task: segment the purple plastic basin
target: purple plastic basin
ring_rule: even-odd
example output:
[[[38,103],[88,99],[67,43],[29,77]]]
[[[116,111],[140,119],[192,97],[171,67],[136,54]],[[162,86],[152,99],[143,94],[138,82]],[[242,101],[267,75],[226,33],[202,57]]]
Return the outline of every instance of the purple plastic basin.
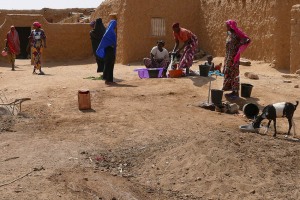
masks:
[[[163,68],[140,68],[136,69],[133,71],[138,72],[138,74],[141,79],[148,78],[161,78],[162,76]],[[149,71],[154,71],[155,69],[155,71],[159,70],[157,77],[150,77],[149,75]],[[153,74],[152,72],[151,74]]]

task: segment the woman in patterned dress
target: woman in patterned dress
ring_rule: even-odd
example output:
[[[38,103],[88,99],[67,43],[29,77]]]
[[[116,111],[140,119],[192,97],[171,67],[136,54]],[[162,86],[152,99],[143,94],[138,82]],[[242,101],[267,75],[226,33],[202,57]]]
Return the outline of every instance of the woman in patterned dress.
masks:
[[[250,41],[249,37],[238,28],[236,22],[232,20],[227,20],[226,23],[228,36],[226,40],[226,52],[224,64],[224,75],[223,90],[226,91],[233,91],[229,94],[225,94],[225,96],[231,99],[235,99],[239,97],[239,87],[240,83],[239,70],[239,66],[240,54],[246,49],[250,42]]]
[[[43,48],[46,48],[46,37],[45,33],[43,29],[41,29],[41,24],[38,22],[34,22],[33,24],[33,28],[34,28],[31,32],[30,36],[29,37],[29,42],[32,48],[32,57],[34,65],[33,74],[36,74],[36,70],[39,70],[39,75],[44,75],[44,73],[41,69],[41,59]]]
[[[188,30],[184,28],[180,27],[179,23],[174,23],[172,27],[173,31],[173,35],[175,40],[175,45],[173,51],[174,52],[178,55],[182,49],[183,50],[184,50],[180,60],[179,63],[179,68],[186,68],[186,75],[188,75],[189,69],[192,66],[193,62],[193,58],[197,48],[198,44],[198,40],[195,34]],[[179,48],[179,42],[183,42],[183,46]]]

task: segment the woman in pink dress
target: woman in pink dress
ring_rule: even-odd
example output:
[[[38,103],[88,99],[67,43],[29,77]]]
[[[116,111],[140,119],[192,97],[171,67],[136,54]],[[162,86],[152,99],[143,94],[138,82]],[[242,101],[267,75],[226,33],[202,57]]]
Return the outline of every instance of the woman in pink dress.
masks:
[[[225,94],[226,97],[231,99],[235,99],[239,97],[239,87],[240,83],[239,72],[239,67],[240,55],[247,47],[250,43],[250,40],[248,36],[237,27],[237,23],[236,22],[232,20],[227,20],[229,21],[226,21],[227,32],[228,36],[226,40],[226,53],[224,63],[224,75],[223,90],[226,91],[232,91],[231,93],[227,94]]]
[[[8,58],[10,63],[11,63],[12,69],[13,72],[15,69],[15,64],[16,54],[17,56],[20,52],[20,44],[18,32],[16,30],[14,26],[11,26],[10,30],[7,34],[6,43],[6,50],[8,54]]]

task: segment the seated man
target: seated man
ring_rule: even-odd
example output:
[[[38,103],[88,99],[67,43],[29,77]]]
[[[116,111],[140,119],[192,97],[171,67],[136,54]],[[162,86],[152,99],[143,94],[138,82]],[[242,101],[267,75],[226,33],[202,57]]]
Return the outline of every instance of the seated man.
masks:
[[[144,60],[143,60],[146,67],[147,68],[163,68],[166,70],[168,66],[169,62],[169,55],[168,51],[164,48],[163,48],[165,43],[163,40],[159,40],[158,42],[157,40],[157,46],[153,47],[150,53],[150,58],[144,58]]]

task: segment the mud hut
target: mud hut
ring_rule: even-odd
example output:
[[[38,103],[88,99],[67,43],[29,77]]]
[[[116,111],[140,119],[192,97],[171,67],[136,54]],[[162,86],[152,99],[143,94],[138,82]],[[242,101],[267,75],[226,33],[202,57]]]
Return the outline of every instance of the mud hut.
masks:
[[[9,31],[11,25],[14,25],[19,34],[20,40],[21,50],[21,54],[16,58],[26,59],[27,55],[26,48],[28,44],[28,38],[30,34],[32,28],[32,24],[34,21],[38,21],[42,23],[42,27],[45,31],[47,36],[47,48],[44,52],[43,59],[45,62],[52,61],[59,61],[78,60],[90,58],[92,54],[91,46],[89,36],[89,32],[91,29],[88,23],[50,23],[45,19],[43,15],[39,14],[6,14],[4,20],[4,21],[0,27],[0,38],[2,38],[2,42],[0,44],[3,49],[5,45],[4,40],[8,31]],[[1,61],[5,61],[7,58],[1,57]]]
[[[171,50],[174,45],[171,26],[173,22],[178,22],[184,27],[189,29],[198,35],[199,43],[199,47],[209,53],[215,56],[224,56],[224,46],[226,35],[224,22],[229,19],[235,19],[239,25],[252,39],[252,44],[243,56],[250,59],[272,62],[274,66],[279,69],[289,70],[293,72],[300,68],[300,59],[296,56],[300,50],[298,30],[299,12],[299,6],[293,6],[300,3],[300,0],[291,0],[287,1],[277,0],[239,0],[235,1],[229,0],[201,0],[197,1],[191,0],[182,1],[178,0],[150,0],[146,1],[134,0],[106,0],[96,10],[91,19],[99,17],[103,18],[104,22],[108,23],[110,15],[114,15],[118,21],[118,51],[117,60],[125,64],[136,61],[141,61],[144,56],[148,56],[150,49],[158,39],[162,39],[166,41],[166,49]]]

